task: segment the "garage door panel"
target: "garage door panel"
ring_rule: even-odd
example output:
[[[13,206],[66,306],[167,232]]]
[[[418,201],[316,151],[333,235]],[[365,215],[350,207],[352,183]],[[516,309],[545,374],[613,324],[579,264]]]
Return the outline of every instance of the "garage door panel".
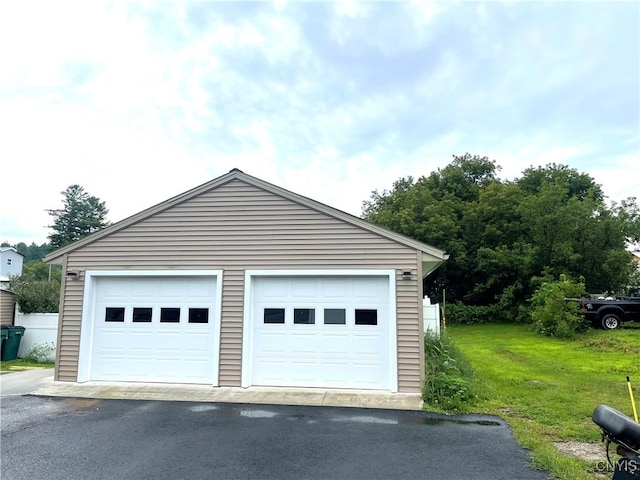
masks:
[[[261,347],[260,351],[267,354],[283,353],[287,351],[287,334],[283,332],[284,333],[265,332],[263,331],[261,338]]]
[[[121,277],[110,276],[95,278],[92,348],[89,379],[96,380],[189,383],[212,384],[217,370],[219,345],[217,340],[219,325],[216,306],[217,281],[215,276]],[[189,323],[189,308],[203,308],[208,310],[208,323]],[[106,321],[106,308],[124,309],[124,321]],[[133,309],[151,309],[150,321],[133,322]],[[174,310],[171,316],[163,316],[163,309],[179,309],[179,317]],[[145,312],[137,310],[138,314],[149,315]],[[146,320],[150,317],[142,316]]]
[[[105,378],[106,380],[118,378],[120,372],[124,366],[124,362],[122,358],[115,357],[107,357],[105,356],[97,367],[98,372],[97,372],[100,376]]]
[[[343,384],[346,382],[344,371],[348,371],[352,368],[348,362],[344,361],[334,363],[327,361],[323,361],[319,370],[320,374],[320,380],[325,384],[332,386],[338,385],[336,382]],[[348,375],[349,378],[352,375]]]
[[[290,284],[290,294],[292,298],[301,299],[312,298],[316,298],[318,295],[318,289],[319,287],[317,279],[306,278],[302,278],[295,282]]]
[[[313,354],[317,352],[318,348],[318,339],[315,333],[311,333],[307,334],[301,333],[295,333],[290,335],[289,339],[290,345],[290,351],[293,355],[306,354]]]
[[[129,297],[137,300],[138,301],[148,299],[153,299],[158,293],[158,280],[153,278],[133,278],[127,281],[129,290],[130,292]],[[176,288],[180,288],[179,283]]]
[[[322,343],[321,352],[323,355],[337,355],[348,356],[351,350],[351,338],[344,334],[335,335],[333,334],[325,334],[322,338]]]
[[[389,331],[389,277],[376,277],[364,277],[278,278],[258,277],[252,278],[252,317],[251,385],[349,388],[390,389],[389,335],[396,333]],[[376,312],[376,325],[355,325],[357,308]],[[285,310],[285,322],[264,324],[264,308]],[[294,311],[300,309],[314,310],[315,324],[294,324]],[[329,323],[325,324],[325,312],[328,308],[332,310],[326,315]]]
[[[279,299],[286,298],[287,294],[288,287],[288,283],[286,279],[273,278],[268,282],[261,283],[260,287],[259,296],[267,300],[275,299]]]
[[[294,360],[289,362],[289,370],[291,377],[294,382],[304,382],[306,386],[310,382],[315,381],[314,374],[317,369],[315,367],[317,366],[315,362],[310,361],[298,360]]]
[[[320,299],[321,298],[325,300],[344,301],[349,298],[349,280],[345,279],[335,279],[335,278],[328,281],[321,281]]]
[[[354,335],[353,340],[353,352],[357,355],[370,355],[376,358],[380,358],[381,349],[383,346],[379,335],[365,335],[359,334],[361,335]]]
[[[276,359],[271,358],[265,359],[258,363],[255,372],[257,377],[264,379],[266,385],[282,385],[285,379],[283,374],[286,370],[286,361],[282,359]]]
[[[352,366],[352,370],[356,381],[356,385],[363,386],[369,386],[379,384],[381,380],[380,375],[380,364],[370,363],[365,364],[357,363]]]
[[[384,297],[386,293],[386,288],[381,288],[378,282],[365,281],[354,283],[351,292],[351,298],[361,301],[366,300],[371,300],[377,303],[384,300]]]

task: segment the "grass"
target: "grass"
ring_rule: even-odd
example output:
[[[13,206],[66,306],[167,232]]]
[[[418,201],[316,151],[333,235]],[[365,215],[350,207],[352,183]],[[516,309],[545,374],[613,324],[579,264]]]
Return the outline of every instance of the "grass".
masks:
[[[531,450],[533,466],[549,471],[556,479],[576,480],[602,478],[593,473],[595,465],[559,453],[552,443],[565,441],[600,442],[600,431],[590,418],[596,405],[607,404],[632,417],[632,409],[626,382],[626,375],[631,378],[637,403],[640,398],[640,325],[635,324],[617,331],[591,330],[573,340],[560,340],[535,334],[525,325],[452,325],[446,330],[457,348],[474,368],[473,390],[477,395],[466,407],[467,411],[494,414],[502,417],[510,424],[518,443]]]
[[[31,360],[25,359],[15,359],[17,360],[3,361],[0,362],[0,371],[12,371],[30,368],[54,368],[54,363],[44,362],[46,363],[39,362],[35,362]]]

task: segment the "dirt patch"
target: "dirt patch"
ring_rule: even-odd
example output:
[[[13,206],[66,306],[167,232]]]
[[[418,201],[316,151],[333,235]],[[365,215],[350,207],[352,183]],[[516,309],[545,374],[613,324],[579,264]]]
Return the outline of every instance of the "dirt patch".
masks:
[[[606,450],[603,443],[596,443],[578,442],[575,441],[571,442],[555,442],[554,445],[560,452],[590,462],[606,461]]]
[[[101,401],[96,399],[84,399],[74,398],[70,398],[65,401],[72,407],[77,408],[83,409],[81,408],[90,408],[95,406]]]

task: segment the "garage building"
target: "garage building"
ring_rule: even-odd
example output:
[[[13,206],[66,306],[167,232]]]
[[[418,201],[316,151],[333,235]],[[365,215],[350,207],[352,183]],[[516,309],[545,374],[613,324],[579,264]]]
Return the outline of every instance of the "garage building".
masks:
[[[63,276],[55,380],[73,382],[102,381],[184,383],[239,387],[270,386],[365,389],[410,393],[420,393],[424,370],[422,311],[422,279],[448,258],[444,252],[236,170],[128,218],[48,255],[46,262],[63,264]]]

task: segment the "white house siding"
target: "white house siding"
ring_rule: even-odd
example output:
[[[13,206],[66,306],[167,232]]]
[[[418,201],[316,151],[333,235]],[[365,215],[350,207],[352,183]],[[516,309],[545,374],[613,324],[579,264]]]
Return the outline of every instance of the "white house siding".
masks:
[[[16,249],[12,247],[2,247],[0,250],[0,276],[9,277],[21,275],[23,266],[23,260],[24,258],[22,254],[18,253]]]
[[[422,331],[420,255],[415,249],[241,181],[233,180],[68,253],[67,270],[79,271],[79,278],[65,281],[57,380],[76,381],[83,291],[85,270],[134,269],[223,269],[223,279],[219,385],[224,386],[239,386],[241,380],[244,270],[264,269],[396,269],[398,352],[398,382],[400,392],[419,392],[421,387]],[[403,280],[399,272],[409,269],[417,273],[411,281]]]

